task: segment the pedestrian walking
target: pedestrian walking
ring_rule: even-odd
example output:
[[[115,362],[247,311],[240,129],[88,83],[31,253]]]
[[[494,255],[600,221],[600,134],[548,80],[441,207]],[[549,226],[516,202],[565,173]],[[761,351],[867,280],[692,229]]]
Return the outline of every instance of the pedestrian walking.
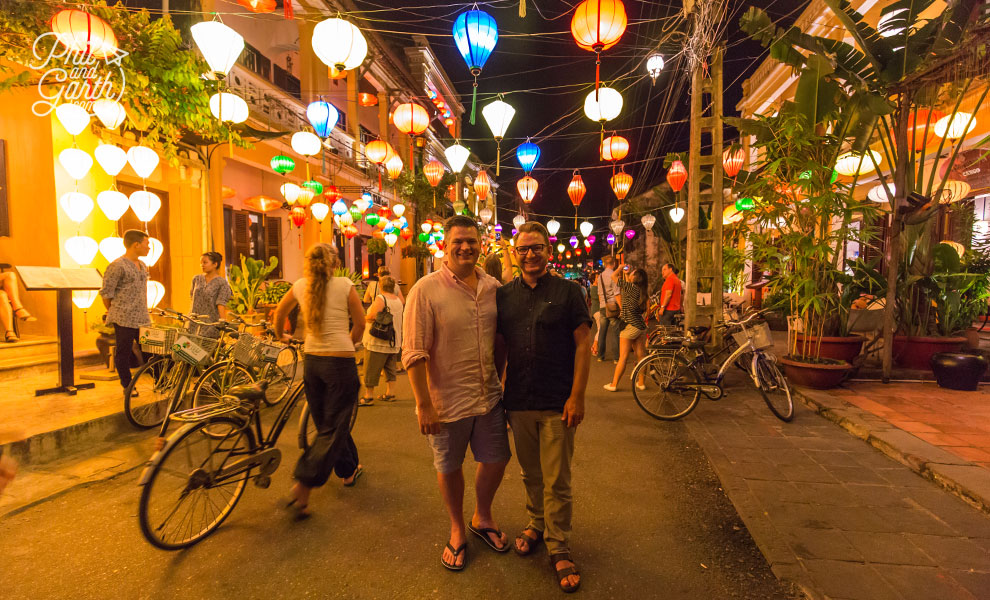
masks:
[[[623,268],[623,276],[618,279],[622,321],[625,325],[620,334],[619,356],[611,383],[603,385],[604,389],[611,392],[616,391],[619,383],[624,374],[629,355],[634,352],[639,361],[645,356],[646,325],[643,315],[647,307],[648,297],[648,288],[647,273],[642,268],[634,268],[626,264]],[[645,389],[645,374],[641,374],[641,378],[635,383],[638,389]]]
[[[139,259],[148,255],[150,248],[149,237],[146,232],[132,229],[125,232],[123,238],[125,253],[109,264],[103,277],[103,284],[99,293],[107,309],[106,323],[113,326],[115,337],[114,363],[122,387],[126,389],[131,383],[131,368],[137,366],[137,353],[141,351],[135,347],[139,334],[139,328],[151,324],[147,303],[148,267]]]
[[[210,322],[215,322],[226,317],[227,303],[232,298],[232,291],[221,267],[224,257],[218,252],[211,251],[203,254],[200,261],[202,272],[193,277],[190,293],[192,303],[191,312],[195,314],[206,316]],[[219,337],[219,331],[214,327],[202,327],[200,334],[207,337]]]
[[[288,315],[297,305],[301,308],[299,315],[305,324],[303,376],[307,402],[318,434],[298,460],[294,472],[295,483],[285,504],[297,520],[310,516],[308,505],[312,489],[324,485],[332,472],[342,479],[344,486],[351,487],[363,471],[349,427],[352,411],[356,409],[360,384],[355,359],[355,345],[360,339],[365,328],[364,309],[350,278],[332,275],[339,262],[337,250],[327,243],[317,243],[306,251],[304,277],[296,281],[277,306],[274,327],[277,340],[282,338],[282,329]]]
[[[547,231],[541,223],[527,222],[519,226],[514,247],[521,265],[521,276],[501,287],[496,294],[498,311],[498,334],[504,344],[506,357],[504,403],[511,427],[526,494],[527,526],[515,539],[515,551],[521,555],[531,554],[541,542],[546,544],[557,585],[565,592],[575,592],[580,585],[579,573],[571,557],[569,544],[572,514],[571,467],[576,429],[584,417],[585,392],[590,364],[591,320],[580,284],[550,275],[547,268],[550,244]]]
[[[410,291],[403,326],[403,363],[408,373],[415,398],[420,431],[427,436],[432,451],[442,498],[450,519],[450,536],[441,556],[442,566],[459,572],[465,565],[468,531],[478,536],[495,551],[504,552],[510,548],[507,536],[500,530],[491,513],[492,502],[511,454],[507,436],[505,412],[501,403],[501,387],[494,361],[494,343],[497,314],[495,292],[499,283],[476,266],[482,244],[476,223],[469,217],[457,214],[444,224],[446,260],[441,268],[418,281]],[[468,444],[478,465],[475,480],[476,507],[466,529],[463,514],[464,479],[462,465]]]
[[[379,266],[376,276],[372,277],[366,288],[363,300],[364,304],[369,304],[381,293],[380,283],[381,277],[391,276],[390,270],[384,266]],[[403,295],[401,289],[397,284],[395,294],[400,300],[404,301]]]
[[[681,300],[682,298],[682,286],[676,270],[671,263],[665,263],[661,268],[661,274],[664,280],[661,288],[660,311],[658,321],[660,325],[673,325],[675,321],[675,317],[682,312]]]
[[[395,280],[391,276],[385,275],[380,278],[378,282],[380,293],[373,301],[366,314],[367,327],[364,334],[363,345],[366,351],[364,391],[359,401],[360,406],[371,406],[374,402],[374,390],[378,386],[383,370],[386,377],[385,393],[378,397],[381,401],[395,401],[391,385],[396,379],[398,359],[402,341],[403,301],[397,296]],[[389,326],[375,327],[376,321],[389,322]],[[379,319],[379,314],[387,318]],[[390,339],[384,339],[390,335]]]
[[[598,287],[599,303],[601,307],[601,324],[597,338],[597,359],[602,362],[612,356],[616,356],[619,348],[619,335],[622,325],[619,319],[621,310],[618,301],[619,292],[615,270],[617,262],[613,256],[604,256],[603,261],[604,268],[599,276]]]

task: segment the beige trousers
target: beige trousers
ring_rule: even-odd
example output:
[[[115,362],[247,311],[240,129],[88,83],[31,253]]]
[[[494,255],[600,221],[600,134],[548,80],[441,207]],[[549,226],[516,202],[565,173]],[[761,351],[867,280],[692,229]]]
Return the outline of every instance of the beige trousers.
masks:
[[[568,551],[572,517],[571,468],[576,428],[566,428],[561,418],[561,413],[554,411],[507,411],[515,444],[516,457],[520,464],[527,498],[526,507],[529,518],[528,528],[543,532],[549,554]]]

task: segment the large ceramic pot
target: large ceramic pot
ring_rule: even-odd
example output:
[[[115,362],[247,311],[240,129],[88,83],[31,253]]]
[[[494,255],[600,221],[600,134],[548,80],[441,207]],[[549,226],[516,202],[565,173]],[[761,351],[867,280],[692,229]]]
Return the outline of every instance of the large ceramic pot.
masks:
[[[896,365],[903,368],[918,370],[930,370],[930,363],[932,355],[942,352],[958,352],[966,341],[966,337],[921,337],[895,336],[893,344],[893,357]]]
[[[931,358],[930,365],[935,375],[937,383],[940,387],[957,390],[976,391],[980,381],[987,370],[989,364],[986,358],[979,354],[966,352],[944,352],[935,354]]]
[[[821,337],[820,347],[818,343],[819,338],[815,336],[806,337],[799,333],[796,338],[797,353],[809,356],[815,356],[817,350],[821,349],[817,356],[842,361],[852,362],[860,353],[866,338],[858,335],[839,337]]]
[[[817,389],[827,389],[834,388],[843,382],[852,367],[847,361],[834,361],[818,363],[804,362],[785,357],[779,360],[784,366],[785,374],[790,382],[802,386]]]

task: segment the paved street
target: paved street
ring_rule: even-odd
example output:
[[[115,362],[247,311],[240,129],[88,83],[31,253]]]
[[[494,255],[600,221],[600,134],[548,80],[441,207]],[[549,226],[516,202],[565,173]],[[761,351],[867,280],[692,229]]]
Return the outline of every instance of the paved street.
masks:
[[[362,408],[354,434],[367,472],[354,488],[343,488],[336,479],[314,495],[312,520],[292,524],[275,504],[287,489],[296,452],[292,427],[282,439],[283,463],[268,491],[249,486],[237,508],[216,534],[186,552],[167,553],[153,549],[141,536],[136,520],[139,469],[74,489],[0,521],[0,575],[6,600],[25,598],[298,598],[561,597],[544,556],[496,555],[475,538],[469,542],[468,568],[462,573],[449,573],[437,563],[448,532],[426,443],[417,432],[408,388],[400,375],[399,402]],[[628,391],[608,395],[599,387],[607,379],[612,363],[593,363],[586,423],[579,429],[574,482],[576,503],[573,553],[583,573],[582,596],[590,598],[793,598],[794,593],[776,579],[684,422],[671,424],[652,421],[636,407]],[[514,461],[496,499],[496,518],[512,537],[524,526],[522,483]]]

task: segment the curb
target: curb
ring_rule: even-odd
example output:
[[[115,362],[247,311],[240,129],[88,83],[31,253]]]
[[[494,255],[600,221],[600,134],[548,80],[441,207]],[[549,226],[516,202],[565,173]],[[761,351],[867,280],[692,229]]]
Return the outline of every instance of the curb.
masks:
[[[791,390],[807,407],[916,473],[956,496],[990,517],[990,471],[986,470],[893,426],[886,430],[878,430],[870,423],[883,420],[870,413],[864,413],[859,409],[835,396],[820,399],[814,392],[794,386]]]

